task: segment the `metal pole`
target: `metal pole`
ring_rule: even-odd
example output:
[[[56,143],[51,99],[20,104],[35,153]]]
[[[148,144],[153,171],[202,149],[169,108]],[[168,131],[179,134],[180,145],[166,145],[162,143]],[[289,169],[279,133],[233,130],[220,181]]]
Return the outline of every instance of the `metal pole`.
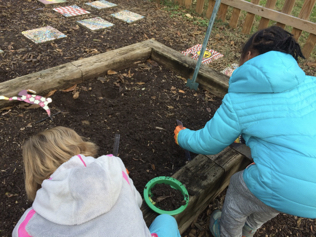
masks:
[[[221,2],[220,0],[216,0],[211,17],[209,22],[208,27],[200,53],[197,64],[196,65],[192,80],[193,81],[189,83],[189,81],[188,80],[187,85],[190,84],[194,84],[196,80],[201,63],[203,58],[208,41],[210,36],[213,25]]]

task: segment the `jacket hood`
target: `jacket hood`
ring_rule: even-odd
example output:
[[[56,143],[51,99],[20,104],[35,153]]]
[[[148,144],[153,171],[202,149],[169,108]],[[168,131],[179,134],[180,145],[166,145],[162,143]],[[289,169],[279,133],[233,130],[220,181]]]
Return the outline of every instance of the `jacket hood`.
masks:
[[[229,92],[238,93],[274,93],[281,92],[292,89],[301,83],[305,78],[305,74],[296,61],[292,56],[292,55],[276,51],[270,51],[268,52],[257,56],[247,61],[233,72],[229,82]]]
[[[124,168],[122,161],[113,156],[102,156],[97,159],[90,157],[86,157],[82,155],[78,155],[73,157],[68,161],[63,164],[52,174],[50,179],[44,180],[42,184],[42,188],[37,191],[33,206],[34,210],[39,214],[50,221],[58,224],[67,225],[76,225],[84,223],[109,211],[117,201],[122,187],[122,171]]]

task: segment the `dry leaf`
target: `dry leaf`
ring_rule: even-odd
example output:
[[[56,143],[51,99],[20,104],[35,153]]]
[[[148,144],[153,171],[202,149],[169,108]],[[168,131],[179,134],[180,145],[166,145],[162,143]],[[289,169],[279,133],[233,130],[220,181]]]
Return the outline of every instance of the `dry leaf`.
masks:
[[[141,85],[145,84],[145,82],[136,82],[136,84]]]
[[[311,67],[316,67],[316,62],[307,62],[307,65]]]
[[[53,90],[49,92],[45,97],[49,97],[53,95],[57,90]]]
[[[79,95],[79,91],[78,91],[74,93],[73,98],[74,99],[78,99]]]
[[[112,75],[117,74],[117,72],[112,70],[108,70],[107,73],[108,75]]]
[[[128,76],[130,78],[135,74],[131,74],[129,69]]]
[[[156,165],[152,164],[151,165],[152,170],[155,170],[155,166]]]
[[[180,93],[186,93],[182,90],[179,90]]]
[[[76,89],[77,85],[76,83],[75,85],[67,89],[61,91],[63,92],[67,92],[74,91]]]
[[[189,14],[186,14],[185,16],[191,19],[194,17]]]
[[[162,201],[167,198],[172,197],[170,196],[161,196],[159,197],[155,200],[157,203]]]

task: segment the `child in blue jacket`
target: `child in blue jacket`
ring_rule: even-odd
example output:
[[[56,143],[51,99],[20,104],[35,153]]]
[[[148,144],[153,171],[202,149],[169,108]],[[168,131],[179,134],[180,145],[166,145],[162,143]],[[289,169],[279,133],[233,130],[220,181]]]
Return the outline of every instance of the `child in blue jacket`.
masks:
[[[247,41],[243,48],[240,63],[240,67],[235,70],[230,78],[228,91],[215,115],[202,129],[195,131],[178,127],[175,130],[175,140],[181,147],[198,154],[216,154],[232,143],[241,134],[245,141],[246,145],[250,147],[254,163],[242,171],[235,174],[231,177],[222,212],[218,210],[212,213],[210,227],[213,236],[228,236],[232,237],[247,236],[253,236],[257,229],[280,212],[307,218],[316,218],[316,77],[307,76],[297,63],[298,57],[304,57],[299,46],[290,33],[277,26],[273,26],[257,32]]]

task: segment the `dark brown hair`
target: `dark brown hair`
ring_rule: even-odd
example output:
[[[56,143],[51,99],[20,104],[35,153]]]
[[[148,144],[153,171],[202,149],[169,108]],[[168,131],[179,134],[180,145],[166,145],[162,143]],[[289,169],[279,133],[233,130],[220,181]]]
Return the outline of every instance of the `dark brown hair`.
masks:
[[[251,52],[259,55],[271,51],[278,51],[292,55],[297,61],[298,57],[305,58],[302,53],[300,46],[293,37],[293,35],[282,28],[277,26],[271,26],[271,27],[258,31],[252,35],[242,48],[241,59],[244,59],[248,52],[251,51]]]

